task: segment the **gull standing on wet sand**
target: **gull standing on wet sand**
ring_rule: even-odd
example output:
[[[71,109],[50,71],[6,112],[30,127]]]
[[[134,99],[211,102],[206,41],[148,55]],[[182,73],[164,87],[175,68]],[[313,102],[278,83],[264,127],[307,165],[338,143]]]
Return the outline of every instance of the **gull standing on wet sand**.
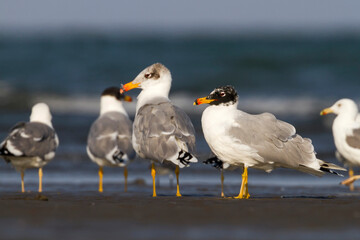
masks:
[[[259,169],[269,172],[276,168],[281,167],[294,169],[315,175],[320,176],[326,172],[335,173],[330,169],[346,170],[333,164],[327,163],[316,158],[311,140],[297,135],[294,127],[287,123],[276,119],[274,115],[267,113],[256,115],[249,114],[237,109],[238,100],[238,96],[235,90],[231,85],[217,88],[206,97],[196,99],[194,105],[207,103],[211,105],[205,109],[202,115],[202,127],[205,138],[212,151],[222,162],[232,166],[243,167],[242,183],[239,195],[234,198],[245,199],[250,197],[248,190],[248,167]]]
[[[161,163],[165,161],[169,161],[176,165],[175,173],[177,180],[177,191],[176,196],[180,197],[179,182],[179,168],[187,166],[192,162],[198,162],[193,154],[195,147],[195,133],[194,128],[189,118],[184,111],[172,104],[168,97],[171,86],[172,77],[170,71],[162,64],[156,63],[143,70],[133,81],[128,83],[123,86],[123,91],[128,91],[135,88],[141,88],[142,90],[137,98],[136,114],[133,126],[133,146],[138,155],[142,158]],[[153,161],[151,172],[153,179],[153,197],[156,197],[155,178],[156,172]]]
[[[345,163],[349,168],[349,178],[343,181],[342,184],[349,185],[350,190],[353,191],[354,189],[353,182],[358,179],[360,179],[360,175],[354,176],[353,168],[360,166],[360,118],[358,112],[358,108],[356,104],[353,100],[349,99],[340,99],[332,106],[321,111],[320,115],[326,115],[332,113],[337,115],[333,122],[332,129],[335,145],[337,149],[336,157]]]
[[[24,181],[24,171],[28,168],[39,168],[39,187],[38,191],[42,193],[42,175],[43,177],[42,167],[55,157],[55,151],[59,144],[59,140],[55,131],[53,128],[51,120],[52,118],[49,107],[44,103],[39,103],[33,106],[30,118],[30,122],[22,122],[18,123],[11,129],[10,133],[0,145],[0,156],[4,158],[8,162],[9,162],[14,166],[16,170],[21,172],[21,182],[22,192],[25,192]]]
[[[120,88],[114,87],[110,87],[103,91],[100,102],[100,115],[92,125],[90,129],[88,137],[87,150],[88,155],[92,161],[99,165],[99,186],[98,191],[103,193],[103,167],[105,166],[116,167],[114,166],[124,167],[124,190],[127,191],[127,175],[128,177],[127,165],[129,161],[134,159],[136,154],[133,149],[131,140],[132,130],[132,123],[126,111],[123,106],[122,101],[126,101],[131,102],[131,98],[120,93]]]

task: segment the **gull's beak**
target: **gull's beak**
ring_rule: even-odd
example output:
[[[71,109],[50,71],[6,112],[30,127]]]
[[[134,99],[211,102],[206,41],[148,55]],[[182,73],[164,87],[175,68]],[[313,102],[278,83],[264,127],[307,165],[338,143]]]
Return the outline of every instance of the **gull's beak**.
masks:
[[[135,81],[131,81],[133,82],[130,82],[122,86],[121,90],[120,88],[120,93],[122,93],[130,90],[136,88],[140,87],[140,83],[132,83]]]
[[[128,102],[132,102],[132,98],[130,96],[126,96],[125,94],[124,99],[124,101]]]
[[[207,97],[202,97],[204,98],[199,98],[194,101],[193,105],[198,105],[203,104],[210,103],[216,100],[217,99],[207,99]]]
[[[325,108],[327,109],[323,109],[320,113],[321,116],[326,115],[330,113],[333,113],[333,110],[330,108]]]

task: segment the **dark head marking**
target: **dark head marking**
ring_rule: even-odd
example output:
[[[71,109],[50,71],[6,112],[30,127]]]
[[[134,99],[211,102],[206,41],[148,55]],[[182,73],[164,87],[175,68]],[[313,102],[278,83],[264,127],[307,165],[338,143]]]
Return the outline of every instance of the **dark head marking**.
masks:
[[[163,70],[167,68],[166,67],[160,63],[156,63],[152,65],[151,65],[146,72],[144,76],[146,79],[150,79],[155,80],[159,79],[161,75]]]
[[[110,96],[114,97],[119,100],[123,100],[125,95],[120,93],[120,88],[116,87],[108,87],[110,88],[106,88],[103,92],[101,96]]]
[[[217,101],[213,101],[209,104],[212,105],[232,105],[238,102],[238,96],[236,91],[234,87],[230,85],[228,85],[226,86],[218,87],[213,90],[207,97],[207,99],[214,99]]]

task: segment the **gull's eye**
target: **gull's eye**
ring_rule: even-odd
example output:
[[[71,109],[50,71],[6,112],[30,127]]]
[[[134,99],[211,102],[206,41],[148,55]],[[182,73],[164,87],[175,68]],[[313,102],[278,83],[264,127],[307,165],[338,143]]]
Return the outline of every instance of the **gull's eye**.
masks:
[[[223,97],[226,95],[225,92],[220,92],[220,96]]]
[[[147,73],[146,75],[145,73],[145,78],[149,79],[150,78],[152,77],[152,73]]]
[[[341,103],[340,103],[336,106],[341,107]]]

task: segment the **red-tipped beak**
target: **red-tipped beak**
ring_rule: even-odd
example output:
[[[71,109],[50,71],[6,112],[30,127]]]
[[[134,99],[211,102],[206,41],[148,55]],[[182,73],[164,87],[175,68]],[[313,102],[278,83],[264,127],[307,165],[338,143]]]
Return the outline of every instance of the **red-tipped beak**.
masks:
[[[323,109],[320,113],[321,116],[326,115],[330,113],[333,113],[333,110],[330,108],[325,108],[327,109]]]
[[[205,97],[201,98],[199,98],[194,101],[193,105],[198,105],[208,103],[210,103],[216,100],[217,99],[208,99]]]
[[[132,82],[130,82],[122,86],[121,90],[120,88],[120,93],[123,93],[132,89],[140,87],[140,83],[135,83],[135,84]]]

